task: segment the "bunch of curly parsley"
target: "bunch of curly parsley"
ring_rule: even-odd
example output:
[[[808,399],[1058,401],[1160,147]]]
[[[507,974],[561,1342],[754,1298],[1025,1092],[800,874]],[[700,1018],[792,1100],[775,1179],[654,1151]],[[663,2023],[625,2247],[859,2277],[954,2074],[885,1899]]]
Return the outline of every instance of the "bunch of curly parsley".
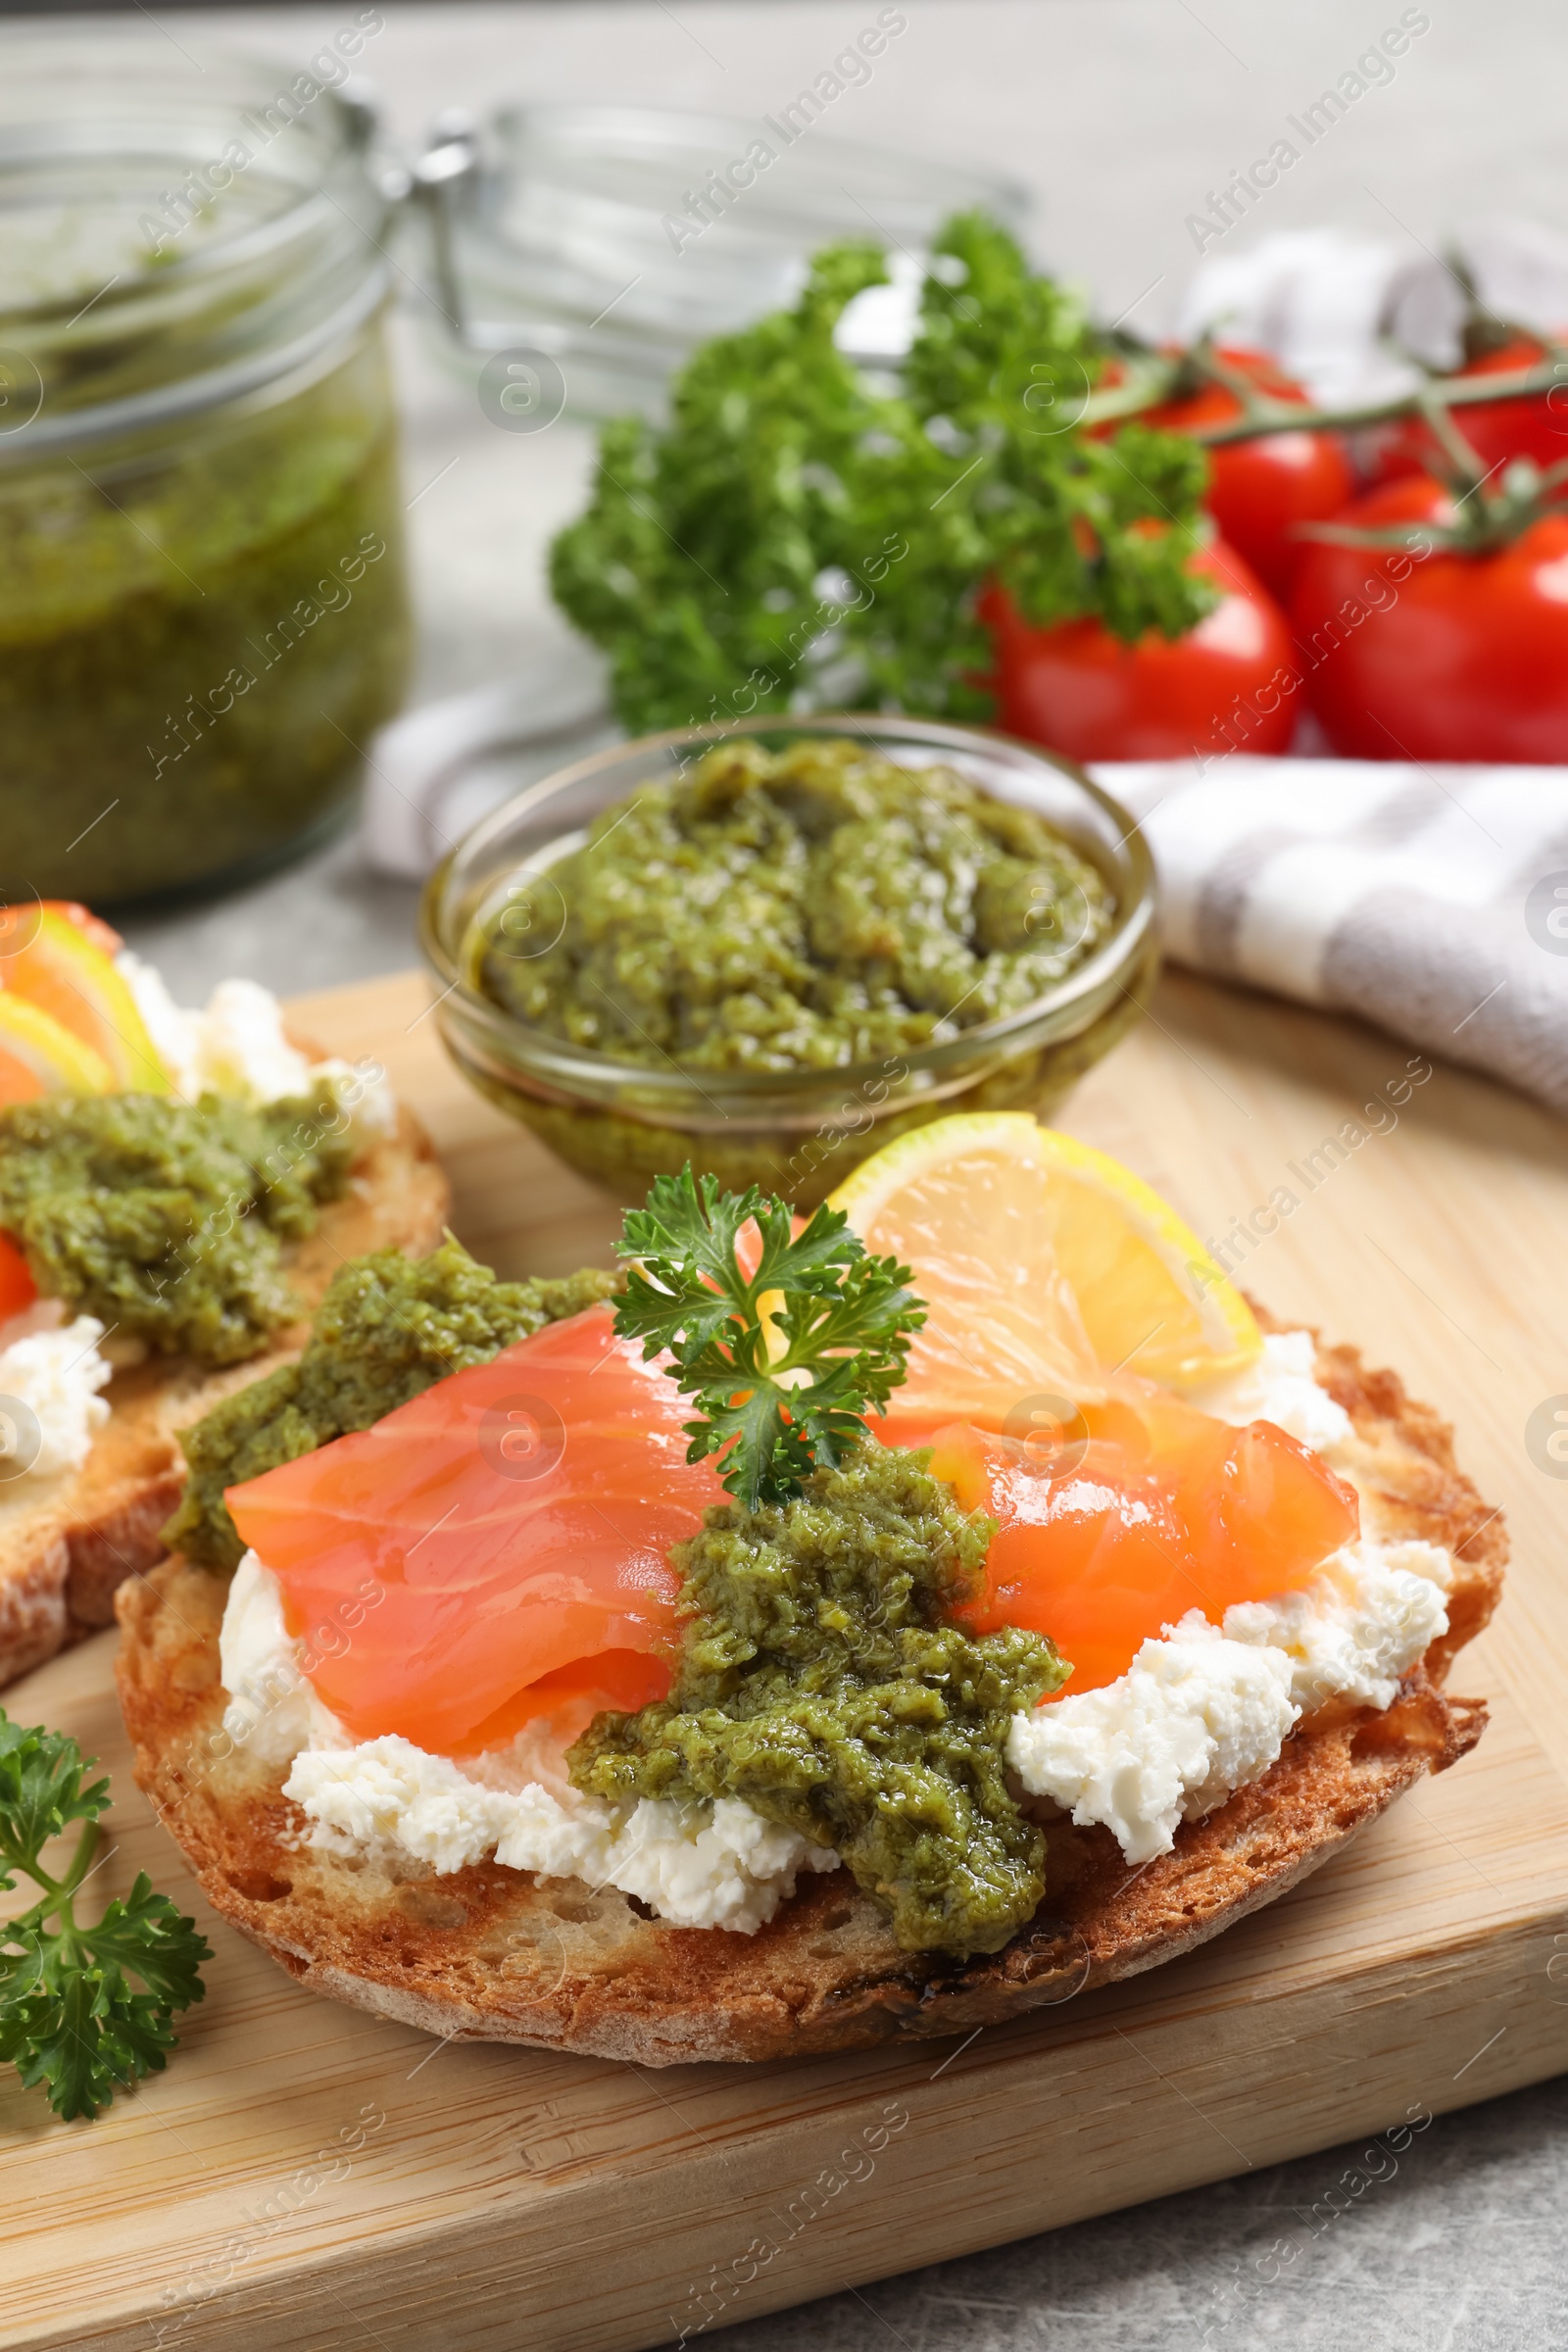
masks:
[[[12,1890],[19,1871],[40,1890],[31,1906],[0,1924],[0,2061],[15,2065],[24,2084],[43,2086],[61,2118],[95,2117],[120,2089],[162,2068],[175,2041],[172,2018],[205,1996],[198,1968],[214,1955],[195,1924],[138,1873],[128,1896],[111,1899],[93,1926],[77,1920],[74,1901],[92,1874],[99,1817],[110,1805],[107,1779],[83,1785],[88,1762],[69,1735],[17,1725],[0,1709],[0,1890]],[[43,1852],[78,1822],[77,1841],[59,1876],[43,1863]]]
[[[667,427],[624,417],[604,427],[592,503],[552,548],[552,590],[567,615],[610,656],[616,712],[632,732],[773,710],[859,707],[971,718],[990,717],[990,639],[975,608],[988,581],[1003,582],[1026,616],[1043,624],[1093,614],[1128,643],[1151,627],[1174,637],[1211,609],[1214,591],[1184,568],[1197,543],[1207,461],[1193,441],[1131,423],[1109,438],[1092,438],[1073,421],[1104,366],[1105,347],[1065,290],[1031,271],[1013,238],[982,214],[956,217],[936,239],[915,341],[897,377],[873,382],[836,348],[833,329],[851,298],[887,277],[882,252],[870,243],[834,246],[817,256],[798,308],[703,346],[675,383]]]

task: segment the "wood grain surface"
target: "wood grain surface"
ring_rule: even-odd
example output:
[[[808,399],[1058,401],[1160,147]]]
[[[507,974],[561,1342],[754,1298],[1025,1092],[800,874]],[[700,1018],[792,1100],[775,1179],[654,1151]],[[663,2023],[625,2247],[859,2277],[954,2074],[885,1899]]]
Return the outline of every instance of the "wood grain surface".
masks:
[[[1568,2067],[1568,1486],[1526,1427],[1568,1387],[1568,1174],[1562,1127],[1510,1093],[1441,1068],[1396,1102],[1415,1055],[1376,1033],[1177,976],[1164,982],[1151,1020],[1079,1090],[1062,1124],[1125,1158],[1216,1241],[1273,1200],[1273,1230],[1234,1253],[1250,1287],[1275,1309],[1360,1344],[1458,1423],[1461,1460],[1511,1522],[1516,1556],[1501,1616],[1462,1660],[1455,1684],[1494,1700],[1494,1723],[1474,1757],[1414,1792],[1318,1877],[1192,1958],[965,2043],[756,2068],[639,2070],[529,2051],[443,2043],[312,1997],[212,1918],[129,1782],[103,1635],[8,1691],[11,1713],[71,1729],[112,1771],[114,1845],[96,1880],[107,1899],[142,1869],[205,1920],[217,1953],[172,2067],[94,2124],[60,2125],[9,2073],[0,2074],[0,2345],[312,2352],[586,2352],[688,2340],[742,2317],[1346,2139],[1400,2128]],[[617,1213],[466,1090],[446,1064],[414,975],[301,1002],[298,1021],[337,1052],[378,1054],[431,1125],[455,1180],[457,1232],[503,1272],[556,1272],[606,1254]]]

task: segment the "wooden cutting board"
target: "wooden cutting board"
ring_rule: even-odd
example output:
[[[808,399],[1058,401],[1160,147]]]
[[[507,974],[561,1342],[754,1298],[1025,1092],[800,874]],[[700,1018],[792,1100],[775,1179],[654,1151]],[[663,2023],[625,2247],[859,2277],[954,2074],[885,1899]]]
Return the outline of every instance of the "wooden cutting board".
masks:
[[[41,2098],[1,2071],[3,2345],[361,2352],[573,2352],[676,2342],[744,2317],[1336,2142],[1400,2129],[1568,2066],[1568,1482],[1538,1466],[1526,1439],[1531,1414],[1568,1388],[1568,1179],[1561,1127],[1509,1092],[1440,1070],[1391,1112],[1407,1051],[1375,1033],[1180,977],[1165,982],[1151,1020],[1080,1089],[1063,1124],[1125,1158],[1216,1239],[1283,1191],[1298,1202],[1249,1253],[1249,1282],[1274,1308],[1361,1343],[1459,1424],[1461,1459],[1513,1523],[1516,1561],[1501,1617],[1464,1658],[1456,1684],[1494,1700],[1494,1724],[1470,1760],[1415,1791],[1311,1882],[1189,1959],[966,2042],[750,2069],[708,2066],[659,2072],[484,2045],[445,2044],[311,1996],[212,1917],[129,1782],[104,1635],[5,1693],[13,1714],[69,1728],[112,1769],[115,1847],[99,1878],[107,1897],[142,1867],[205,1924],[217,1953],[172,2067],[94,2124],[53,2122]],[[458,1233],[505,1272],[560,1271],[606,1254],[616,1213],[469,1093],[445,1064],[414,975],[309,1000],[298,1020],[336,1051],[378,1054],[432,1127],[456,1182]]]

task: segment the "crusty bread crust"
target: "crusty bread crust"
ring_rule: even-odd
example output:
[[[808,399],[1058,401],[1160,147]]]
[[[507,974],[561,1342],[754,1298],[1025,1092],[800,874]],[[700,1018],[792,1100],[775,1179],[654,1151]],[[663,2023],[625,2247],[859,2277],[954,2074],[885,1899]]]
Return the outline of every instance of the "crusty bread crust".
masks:
[[[176,1433],[227,1395],[296,1355],[309,1333],[305,1322],[278,1335],[278,1344],[263,1357],[212,1374],[186,1359],[155,1359],[117,1373],[106,1393],[112,1413],[80,1470],[0,1487],[0,1688],[46,1659],[86,1631],[112,1623],[115,1590],[126,1576],[147,1570],[165,1555],[160,1532],[178,1501],[185,1478]],[[315,1233],[285,1253],[290,1283],[312,1309],[343,1261],[370,1250],[394,1247],[420,1255],[437,1246],[449,1213],[450,1191],[426,1132],[412,1112],[401,1108],[396,1133],[370,1142],[356,1160],[345,1196],[322,1208]]]
[[[1501,1526],[1454,1464],[1449,1431],[1390,1373],[1368,1373],[1352,1348],[1320,1350],[1318,1374],[1356,1422],[1364,1527],[1378,1536],[1421,1535],[1450,1547],[1457,1566],[1450,1624],[1384,1713],[1335,1704],[1298,1726],[1270,1771],[1200,1822],[1180,1828],[1173,1852],[1130,1872],[1109,1831],[1054,1823],[1048,1835],[1048,1898],[1035,1918],[1000,1954],[963,1963],[898,1950],[877,1908],[844,1871],[808,1879],[757,1936],[671,1928],[621,1892],[480,1864],[442,1879],[415,1867],[400,1875],[314,1851],[304,1840],[305,1817],[280,1793],[285,1772],[250,1761],[224,1735],[216,1644],[225,1587],[178,1559],[120,1590],[120,1690],[141,1785],[187,1854],[214,1908],[312,1989],[440,2034],[543,2045],[648,2065],[773,2058],[971,2031],[1174,1958],[1279,1895],[1325,1860],[1427,1771],[1446,1769],[1476,1743],[1487,1717],[1483,1703],[1446,1697],[1441,1686],[1452,1653],[1484,1624],[1497,1598],[1506,1547]]]

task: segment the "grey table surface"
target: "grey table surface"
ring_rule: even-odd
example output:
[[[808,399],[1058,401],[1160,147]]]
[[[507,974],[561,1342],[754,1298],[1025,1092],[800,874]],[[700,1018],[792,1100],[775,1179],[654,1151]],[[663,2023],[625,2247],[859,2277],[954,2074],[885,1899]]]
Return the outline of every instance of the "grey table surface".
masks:
[[[1355,2151],[1323,2153],[722,2331],[738,2352],[875,2352],[998,2351],[1061,2341],[1091,2352],[1280,2343],[1321,2352],[1531,2352],[1568,2344],[1568,2081],[1443,2118],[1350,2212],[1315,2235],[1309,2212]],[[1147,332],[1166,325],[1195,260],[1185,217],[1400,16],[1395,0],[904,0],[909,27],[837,112],[834,127],[855,136],[1003,166],[1033,187],[1041,256],[1090,287],[1102,316],[1133,309]],[[1501,211],[1556,221],[1568,215],[1560,129],[1568,18],[1548,0],[1432,0],[1430,32],[1273,193],[1259,228],[1331,222],[1434,248],[1453,221]],[[627,0],[625,4],[392,6],[364,59],[396,135],[413,141],[437,107],[509,97],[623,98],[760,114],[785,101],[877,13],[869,0]],[[469,386],[439,356],[412,290],[397,334],[420,650],[414,699],[421,702],[570,651],[543,585],[543,548],[581,500],[592,436],[568,418],[538,436],[501,434],[484,419]],[[291,992],[400,968],[412,961],[416,888],[375,876],[351,835],[253,889],[127,927],[187,1001],[234,970]],[[332,6],[156,12],[143,31],[196,55],[220,42],[301,59],[348,16]],[[1258,2286],[1255,2261],[1283,2238],[1298,2250],[1275,2286]],[[908,2260],[919,2260],[920,2215],[909,2215]],[[71,26],[86,42],[102,20],[80,17]]]

